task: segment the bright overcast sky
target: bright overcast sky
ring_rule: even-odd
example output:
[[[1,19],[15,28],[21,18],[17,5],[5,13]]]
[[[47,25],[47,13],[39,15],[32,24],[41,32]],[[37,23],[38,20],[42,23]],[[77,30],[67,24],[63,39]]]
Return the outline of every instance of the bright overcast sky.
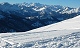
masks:
[[[72,7],[80,7],[80,0],[0,0],[0,2],[4,2],[15,3],[20,3],[24,2],[31,3],[38,3],[50,5],[59,5]]]

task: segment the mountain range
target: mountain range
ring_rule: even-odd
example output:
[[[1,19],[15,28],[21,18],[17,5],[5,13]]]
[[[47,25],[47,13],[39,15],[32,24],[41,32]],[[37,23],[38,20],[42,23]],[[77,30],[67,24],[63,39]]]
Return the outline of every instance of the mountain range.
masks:
[[[37,3],[24,3],[26,2],[22,3],[10,4],[11,3],[3,2],[5,3],[0,3],[0,33],[13,32],[23,32],[38,28],[44,26],[55,23],[65,20],[70,18],[77,17],[75,16],[80,15],[80,6],[79,8],[75,8],[67,7],[59,5],[49,5]]]

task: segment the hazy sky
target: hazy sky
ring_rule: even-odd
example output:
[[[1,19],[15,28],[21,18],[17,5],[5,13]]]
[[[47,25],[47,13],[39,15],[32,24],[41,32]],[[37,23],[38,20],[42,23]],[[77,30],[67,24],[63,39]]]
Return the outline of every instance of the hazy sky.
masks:
[[[50,5],[59,5],[72,7],[80,7],[80,0],[0,0],[0,3],[3,2],[16,3],[21,3],[23,2],[32,3],[30,2],[35,3],[40,3]]]

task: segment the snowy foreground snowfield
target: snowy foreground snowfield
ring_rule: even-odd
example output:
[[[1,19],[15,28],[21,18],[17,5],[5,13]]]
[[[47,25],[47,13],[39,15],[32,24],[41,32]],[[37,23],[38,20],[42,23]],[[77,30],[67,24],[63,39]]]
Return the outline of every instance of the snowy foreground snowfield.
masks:
[[[29,31],[20,33],[0,33],[0,48],[80,48],[80,16],[76,16],[78,17],[75,17],[71,19],[66,20],[55,24],[52,24],[48,26],[43,27]]]
[[[10,34],[2,34],[1,37],[0,47],[3,48],[76,48],[76,47],[80,48],[80,30],[62,30],[60,31],[54,31],[40,32],[36,32],[30,33],[32,32],[28,33],[30,32],[26,33],[23,33],[19,34],[21,33],[17,34],[18,33],[14,34],[16,33]],[[64,35],[63,36],[63,34],[64,34]]]

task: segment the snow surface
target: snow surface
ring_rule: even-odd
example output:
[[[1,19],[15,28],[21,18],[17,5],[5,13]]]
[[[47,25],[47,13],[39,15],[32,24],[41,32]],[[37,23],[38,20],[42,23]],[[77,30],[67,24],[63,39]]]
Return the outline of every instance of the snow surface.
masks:
[[[23,33],[13,33],[1,34],[1,38],[0,47],[2,47],[3,48],[3,47],[7,48],[11,48],[9,47],[14,48],[59,48],[60,47],[64,48],[68,48],[72,47],[70,48],[75,47],[80,47],[80,30],[62,30],[60,31],[54,31],[40,32],[29,32],[25,33],[27,32]],[[71,35],[71,33],[72,33],[72,34]]]
[[[27,31],[30,32],[36,32],[45,31],[58,30],[69,30],[80,29],[80,15],[71,19],[65,20],[61,22],[53,24],[39,28],[33,30]]]
[[[66,43],[69,42],[71,43],[71,41],[75,41],[75,42],[78,42],[79,41],[78,45],[80,43],[80,30],[61,30],[61,31],[47,31],[47,32],[24,32],[24,33],[6,33],[6,34],[1,34],[1,39],[2,41],[1,42],[0,45],[1,47],[12,47],[12,46],[16,46],[16,47],[36,47],[36,44],[37,44],[37,46],[42,46],[43,44],[46,45],[48,47],[50,44],[58,44],[56,47],[58,47],[59,44],[61,44],[63,42],[63,45],[66,40]],[[72,35],[67,35],[67,34],[73,33]],[[76,37],[79,37],[77,39],[74,38],[76,36]],[[62,41],[62,38],[64,38],[64,41]],[[74,32],[79,32],[74,34]],[[78,35],[75,35],[75,34],[78,34]],[[58,40],[61,40],[61,41],[58,41]],[[70,40],[70,38],[72,39]],[[39,43],[41,43],[40,45]],[[56,39],[57,36],[57,39]],[[55,39],[53,40],[53,39]],[[78,40],[76,41],[76,40]],[[36,43],[36,42],[38,42]],[[49,44],[49,43],[51,43]],[[74,35],[75,35],[75,36]],[[70,36],[70,37],[69,37]],[[74,39],[74,40],[73,40]],[[58,42],[57,41],[58,41]],[[72,42],[73,43],[73,42]],[[38,44],[37,43],[38,43]],[[55,45],[54,46],[55,46]]]
[[[32,9],[36,11],[41,11],[45,9],[45,7],[38,9]]]
[[[0,33],[0,48],[80,48],[80,27],[79,29],[80,25],[80,21],[78,20],[80,20],[80,16],[77,16],[77,17],[63,21],[58,23],[43,27],[33,30],[27,32],[13,33]]]

